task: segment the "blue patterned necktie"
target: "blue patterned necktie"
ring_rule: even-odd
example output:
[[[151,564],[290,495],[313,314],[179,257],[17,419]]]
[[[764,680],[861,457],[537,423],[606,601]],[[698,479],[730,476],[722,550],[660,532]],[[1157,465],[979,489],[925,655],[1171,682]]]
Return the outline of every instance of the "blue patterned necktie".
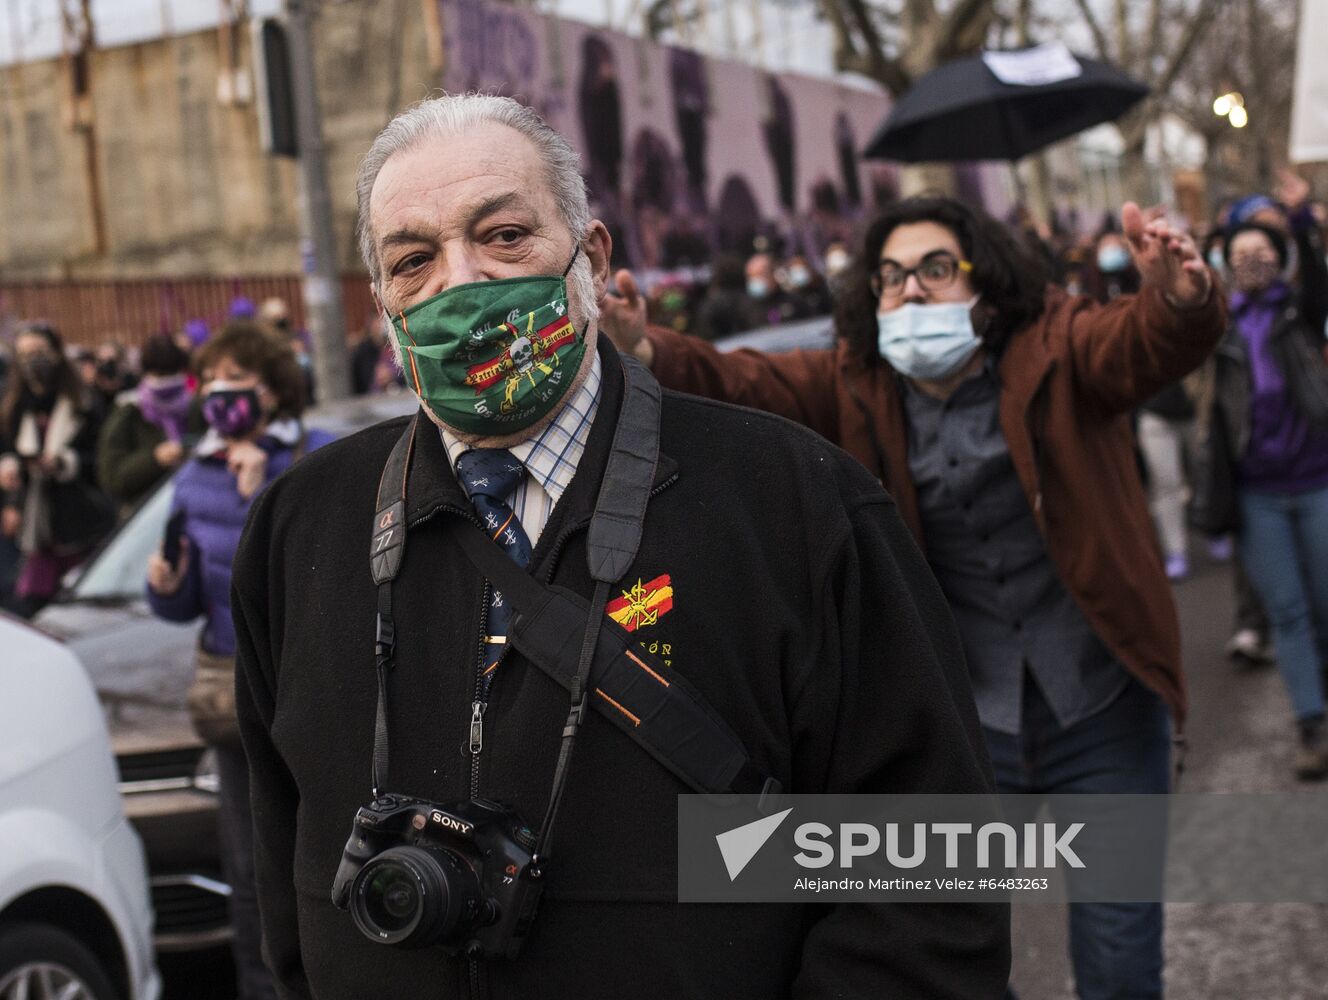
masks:
[[[460,485],[469,498],[486,532],[521,569],[528,568],[533,546],[509,502],[525,472],[525,466],[508,451],[501,449],[473,449],[462,454],[456,461],[456,472]],[[490,595],[484,653],[483,692],[486,698],[489,685],[507,644],[507,633],[513,613],[500,592],[489,584]]]

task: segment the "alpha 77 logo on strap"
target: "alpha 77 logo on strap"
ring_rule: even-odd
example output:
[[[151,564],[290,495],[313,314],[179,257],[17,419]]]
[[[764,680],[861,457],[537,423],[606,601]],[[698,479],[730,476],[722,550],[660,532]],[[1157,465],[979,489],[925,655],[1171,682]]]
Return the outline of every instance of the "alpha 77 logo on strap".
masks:
[[[669,574],[663,574],[647,582],[642,582],[639,578],[630,589],[622,591],[622,596],[608,603],[605,610],[608,616],[630,633],[642,627],[656,624],[659,618],[673,608],[673,589]]]

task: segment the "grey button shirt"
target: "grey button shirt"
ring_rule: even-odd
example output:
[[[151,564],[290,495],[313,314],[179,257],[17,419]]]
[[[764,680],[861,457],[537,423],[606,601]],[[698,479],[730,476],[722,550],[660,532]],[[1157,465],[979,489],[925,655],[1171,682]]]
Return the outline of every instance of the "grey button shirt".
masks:
[[[901,381],[908,423],[909,465],[919,504],[927,558],[953,610],[963,642],[980,719],[984,727],[1006,734],[1020,733],[1024,675],[1030,672],[1061,726],[1067,727],[1106,707],[1125,688],[1129,675],[1102,643],[1058,577],[1016,473],[998,417],[999,380],[990,358],[983,371],[961,385],[945,403]]]

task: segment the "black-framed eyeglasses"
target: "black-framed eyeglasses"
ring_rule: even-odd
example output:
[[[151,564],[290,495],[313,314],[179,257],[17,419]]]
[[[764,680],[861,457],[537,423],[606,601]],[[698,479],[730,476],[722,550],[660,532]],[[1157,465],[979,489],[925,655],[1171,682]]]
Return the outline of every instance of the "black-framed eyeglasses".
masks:
[[[910,275],[914,276],[924,291],[937,292],[951,286],[960,272],[969,273],[974,269],[972,263],[958,258],[947,251],[940,250],[926,255],[919,264],[911,268],[906,268],[892,261],[884,261],[872,272],[870,286],[873,293],[877,298],[897,298],[902,295]]]

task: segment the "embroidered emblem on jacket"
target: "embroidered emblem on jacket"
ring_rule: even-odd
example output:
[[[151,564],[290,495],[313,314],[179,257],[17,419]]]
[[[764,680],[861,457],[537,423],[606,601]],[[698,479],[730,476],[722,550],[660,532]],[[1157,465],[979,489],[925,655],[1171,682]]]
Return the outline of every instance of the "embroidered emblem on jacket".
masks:
[[[673,589],[669,574],[664,574],[644,583],[640,579],[628,590],[622,591],[622,596],[608,603],[606,609],[607,615],[629,632],[657,623],[658,619],[673,608]]]

